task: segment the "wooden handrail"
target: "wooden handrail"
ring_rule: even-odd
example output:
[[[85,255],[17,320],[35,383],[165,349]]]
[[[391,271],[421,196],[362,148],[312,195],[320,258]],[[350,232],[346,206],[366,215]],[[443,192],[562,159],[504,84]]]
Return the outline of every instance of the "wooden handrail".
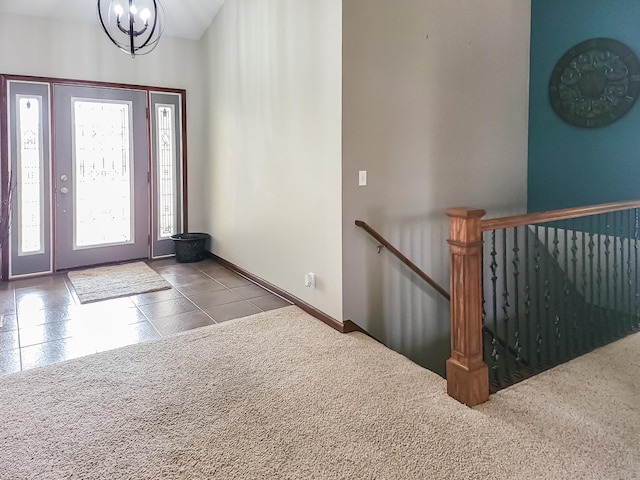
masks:
[[[432,287],[446,299],[450,302],[450,296],[448,292],[411,261],[365,222],[360,220],[356,220],[355,225],[362,228],[399,259],[408,267],[422,279],[428,283]]]
[[[579,207],[562,209],[536,213],[518,215],[492,219],[481,220],[481,229],[483,232],[548,222],[578,218],[599,214],[635,208],[640,208],[640,200],[617,202]]]

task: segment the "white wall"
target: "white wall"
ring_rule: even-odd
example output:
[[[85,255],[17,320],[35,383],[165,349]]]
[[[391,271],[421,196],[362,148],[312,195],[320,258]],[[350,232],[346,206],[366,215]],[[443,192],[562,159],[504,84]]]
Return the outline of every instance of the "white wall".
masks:
[[[215,253],[298,297],[338,320],[342,320],[341,247],[341,44],[342,0],[227,0],[203,39],[208,63],[207,134],[209,138],[206,175],[203,179],[208,186],[206,229],[212,233]],[[316,272],[318,285],[315,290],[304,288],[303,277],[306,272]]]
[[[378,339],[435,371],[444,372],[444,360],[449,354],[449,304],[386,252],[376,253],[376,243],[352,223],[357,219],[366,220],[449,291],[448,226],[444,211],[447,207],[467,206],[487,209],[492,214],[524,212],[526,203],[530,0],[344,0],[343,30],[344,110],[343,121],[344,315],[372,333]],[[357,187],[358,170],[368,170],[369,186]]]
[[[202,176],[203,142],[202,121],[204,114],[201,98],[203,83],[200,71],[200,44],[194,41],[184,40],[164,36],[153,53],[133,59],[119,50],[111,43],[98,25],[77,24],[25,16],[1,15],[0,20],[0,73],[65,78],[186,89],[187,95],[189,200],[190,230],[198,230],[204,227],[204,213],[202,209],[203,185],[199,180]]]

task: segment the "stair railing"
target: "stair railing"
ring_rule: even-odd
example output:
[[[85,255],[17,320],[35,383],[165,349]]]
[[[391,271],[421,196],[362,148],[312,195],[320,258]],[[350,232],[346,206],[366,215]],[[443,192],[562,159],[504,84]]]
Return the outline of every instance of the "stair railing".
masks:
[[[416,265],[376,231],[365,222],[360,220],[356,220],[355,225],[363,229],[379,242],[380,245],[378,249],[379,254],[383,246],[401,261],[417,275],[432,287],[447,300],[450,300],[450,296],[448,292],[434,280]]]
[[[422,270],[417,266],[376,231],[365,222],[360,220],[355,221],[356,226],[362,228],[379,242],[378,251],[379,254],[384,247],[399,259],[422,279],[430,285],[448,301],[450,301],[450,294]],[[519,352],[509,345],[501,338],[494,333],[488,325],[483,325],[483,333],[487,335],[491,340],[491,344],[496,344],[505,352],[515,358],[519,356]],[[525,358],[520,361],[525,365],[529,365]]]
[[[640,329],[640,200],[605,204],[484,220],[485,210],[453,207],[446,212],[450,219],[451,354],[446,367],[448,393],[462,403],[473,406],[488,400],[490,389],[501,388]],[[494,335],[483,336],[488,331]]]

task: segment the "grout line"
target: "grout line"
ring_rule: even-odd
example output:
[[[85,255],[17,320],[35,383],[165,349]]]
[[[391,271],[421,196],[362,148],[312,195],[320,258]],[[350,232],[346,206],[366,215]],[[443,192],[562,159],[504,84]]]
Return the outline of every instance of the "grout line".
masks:
[[[249,300],[246,301],[249,303],[259,310],[263,313],[265,312],[267,312]]]
[[[201,312],[210,319],[212,320],[214,324],[218,323],[216,320],[201,308],[193,301],[192,301],[190,297],[184,294],[177,288],[172,285],[172,288],[176,290],[181,296],[183,298],[187,300],[195,306],[197,310]],[[149,321],[153,326],[153,321],[150,319],[142,312],[143,314]],[[161,273],[159,273],[164,279],[168,281]],[[159,331],[157,332],[162,336],[160,337],[165,337]],[[154,325],[154,328],[158,329]],[[189,313],[187,312],[181,312],[184,313]],[[165,317],[159,317],[162,318],[167,318]],[[135,306],[138,307],[138,305]],[[178,315],[180,314],[175,314]]]
[[[145,312],[140,311],[147,321],[160,337],[160,338],[164,338],[164,335],[159,331],[155,325],[144,313]],[[137,306],[136,307],[137,309]]]

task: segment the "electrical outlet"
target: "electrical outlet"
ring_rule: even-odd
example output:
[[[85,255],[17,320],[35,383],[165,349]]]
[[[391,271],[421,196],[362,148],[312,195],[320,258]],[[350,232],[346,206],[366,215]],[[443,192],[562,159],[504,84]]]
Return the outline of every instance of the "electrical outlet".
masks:
[[[310,288],[315,288],[316,284],[316,277],[314,273],[310,272],[306,274],[305,273],[304,280],[305,287]]]

